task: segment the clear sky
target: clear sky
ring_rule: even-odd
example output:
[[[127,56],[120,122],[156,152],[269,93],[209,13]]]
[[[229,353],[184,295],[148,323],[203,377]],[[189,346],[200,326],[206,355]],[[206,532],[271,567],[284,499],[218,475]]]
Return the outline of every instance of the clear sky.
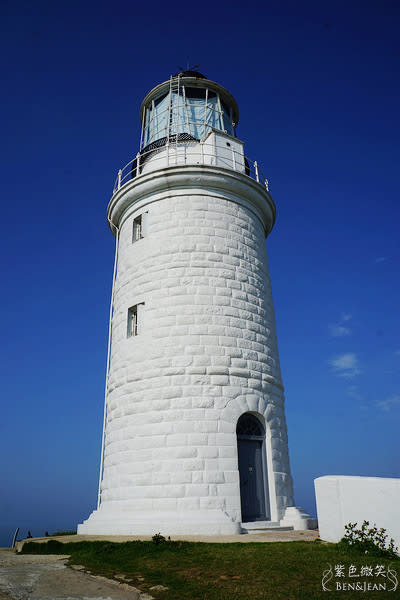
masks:
[[[240,106],[239,134],[248,156],[257,160],[268,178],[279,216],[267,243],[276,313],[281,363],[285,388],[290,455],[297,503],[315,515],[313,478],[326,474],[399,477],[400,371],[399,188],[399,2],[388,0],[223,1],[96,1],[2,2],[1,12],[2,110],[1,182],[2,190],[2,334],[0,440],[1,471],[0,518],[0,545],[10,543],[14,529],[21,526],[21,535],[76,527],[95,507],[100,453],[109,305],[114,246],[105,215],[116,172],[136,154],[140,140],[139,107],[146,92],[182,67],[199,63],[201,71],[230,90]]]

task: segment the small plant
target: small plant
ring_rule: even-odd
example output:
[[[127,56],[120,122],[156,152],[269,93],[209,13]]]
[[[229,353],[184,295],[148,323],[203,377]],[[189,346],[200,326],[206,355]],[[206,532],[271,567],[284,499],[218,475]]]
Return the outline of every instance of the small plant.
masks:
[[[160,532],[155,534],[152,537],[152,541],[157,545],[166,543],[166,539]]]
[[[364,554],[368,554],[378,556],[383,556],[395,559],[398,559],[398,550],[393,539],[389,539],[386,533],[386,529],[382,528],[378,529],[376,525],[370,526],[369,521],[364,520],[360,528],[357,527],[357,523],[348,523],[345,527],[345,536],[341,539],[340,544],[345,547],[357,550]]]
[[[76,530],[72,531],[57,531],[51,534],[50,533],[50,537],[59,536],[76,535],[77,534]],[[47,535],[46,538],[48,535],[47,533]]]

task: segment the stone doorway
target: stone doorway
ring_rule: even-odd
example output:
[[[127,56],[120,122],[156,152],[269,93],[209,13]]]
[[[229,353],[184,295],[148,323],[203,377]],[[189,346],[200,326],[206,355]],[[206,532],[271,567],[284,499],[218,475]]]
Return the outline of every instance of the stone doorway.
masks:
[[[263,521],[270,519],[266,471],[265,442],[265,431],[263,426],[257,417],[250,413],[245,413],[239,418],[236,431],[237,435],[238,459],[240,482],[241,510],[242,510],[242,522]]]

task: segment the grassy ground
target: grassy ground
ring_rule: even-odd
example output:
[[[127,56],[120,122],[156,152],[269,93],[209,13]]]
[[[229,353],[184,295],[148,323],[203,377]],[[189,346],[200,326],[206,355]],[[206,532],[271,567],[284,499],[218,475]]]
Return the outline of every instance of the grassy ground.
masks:
[[[80,542],[63,544],[54,540],[43,544],[28,543],[23,546],[23,553],[49,553],[71,554],[70,564],[84,565],[86,571],[125,581],[161,600],[306,600],[339,598],[386,599],[400,599],[400,590],[388,591],[393,585],[385,575],[375,576],[376,565],[383,565],[386,573],[389,565],[396,572],[400,585],[400,561],[351,553],[336,545],[317,542],[251,543],[214,544],[185,542],[168,542],[157,545],[153,542],[128,542],[124,543],[98,542]],[[321,578],[330,565],[334,575],[327,585],[328,589],[335,590],[336,583],[360,581],[375,584],[386,584],[387,591],[322,591]],[[362,566],[372,566],[375,575],[366,577],[348,578],[348,570],[352,564],[359,573]],[[335,578],[335,565],[344,565],[345,578]],[[159,585],[168,589],[150,589]]]

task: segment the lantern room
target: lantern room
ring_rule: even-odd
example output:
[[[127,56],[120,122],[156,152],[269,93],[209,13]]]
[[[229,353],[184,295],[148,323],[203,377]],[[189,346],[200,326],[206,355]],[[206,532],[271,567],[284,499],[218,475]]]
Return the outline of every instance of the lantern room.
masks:
[[[238,120],[238,106],[230,93],[220,85],[207,79],[204,75],[196,71],[183,71],[151,90],[142,103],[140,115],[142,124],[141,145],[141,151],[150,150],[154,147],[160,147],[170,141],[177,141],[202,140],[212,130],[221,131],[235,138],[235,130]]]

